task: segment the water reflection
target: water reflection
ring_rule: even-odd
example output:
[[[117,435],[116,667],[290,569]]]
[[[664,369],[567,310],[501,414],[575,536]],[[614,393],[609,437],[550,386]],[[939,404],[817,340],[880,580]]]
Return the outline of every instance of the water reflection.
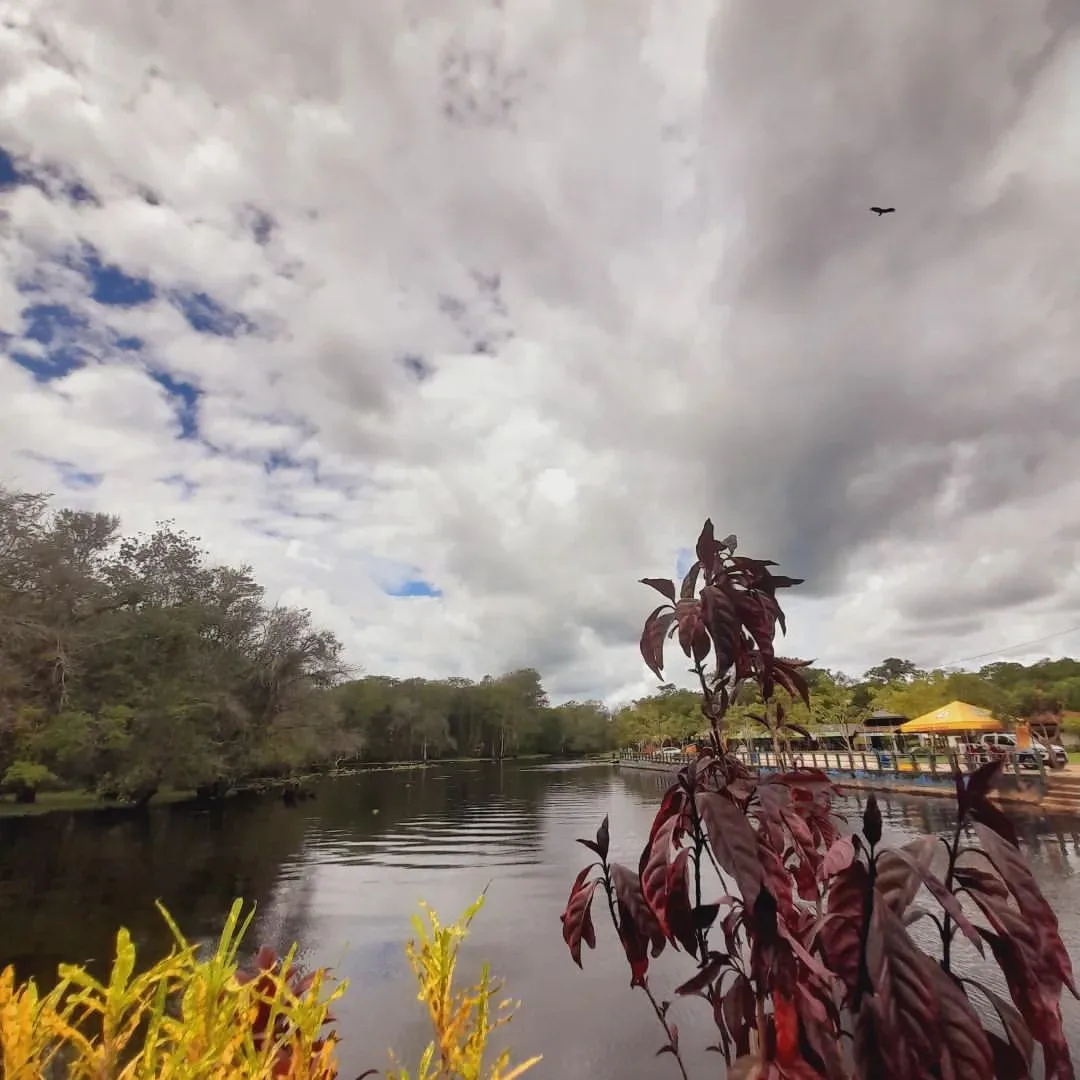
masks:
[[[589,1076],[591,1080],[641,1075],[641,1062],[651,1060],[659,1042],[645,1006],[632,995],[619,947],[598,913],[599,951],[585,954],[585,971],[574,968],[561,942],[558,919],[574,874],[589,857],[574,838],[591,835],[605,814],[611,815],[613,857],[635,865],[667,776],[600,767],[479,765],[403,773],[380,773],[327,781],[319,786],[316,799],[288,809],[273,796],[230,802],[215,816],[184,807],[161,808],[141,820],[72,815],[0,820],[0,965],[15,958],[21,974],[49,975],[58,959],[81,959],[108,954],[117,925],[126,924],[150,953],[165,948],[168,937],[152,906],[159,895],[193,936],[216,934],[235,894],[259,901],[258,937],[278,948],[299,940],[306,962],[331,964],[353,984],[337,1012],[342,1033],[342,1076],[387,1064],[387,1045],[413,1061],[429,1036],[402,949],[418,899],[426,899],[444,915],[453,916],[490,884],[488,902],[463,955],[464,975],[475,975],[483,959],[506,981],[506,993],[525,1002],[509,1032],[517,1049],[546,1054],[537,1078]],[[1060,914],[1067,945],[1075,952],[1080,924],[1074,876],[1080,863],[1080,821],[1023,816],[1015,818],[1041,885]],[[897,842],[923,831],[948,831],[952,821],[948,800],[881,795],[879,799],[887,831]],[[679,1004],[684,1046],[703,1048],[711,1039],[711,1019],[692,1002]],[[657,988],[666,995],[685,972],[679,960],[663,957],[655,974]],[[854,823],[861,814],[866,797],[856,793],[839,807]],[[715,1075],[715,1059],[701,1050],[696,1075]],[[1065,1004],[1072,1035],[1080,1029],[1075,1005]]]

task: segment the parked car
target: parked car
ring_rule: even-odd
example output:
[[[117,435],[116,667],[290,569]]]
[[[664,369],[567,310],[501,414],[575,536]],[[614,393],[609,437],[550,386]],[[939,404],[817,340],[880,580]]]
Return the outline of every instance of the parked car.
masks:
[[[1021,767],[1038,768],[1038,758],[1042,759],[1044,765],[1062,767],[1068,763],[1068,753],[1060,744],[1052,744],[1049,748],[1033,740],[1031,750],[1017,750],[1017,737],[1011,733],[993,733],[982,735],[978,743],[992,754],[995,750],[1002,753],[1016,753]]]
[[[662,759],[671,761],[680,760],[685,756],[683,749],[676,747],[665,747],[656,752],[656,756]]]

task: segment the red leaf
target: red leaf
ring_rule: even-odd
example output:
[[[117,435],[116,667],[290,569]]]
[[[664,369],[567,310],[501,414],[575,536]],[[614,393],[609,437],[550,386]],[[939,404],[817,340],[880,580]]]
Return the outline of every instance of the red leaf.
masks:
[[[785,919],[791,918],[794,913],[791,876],[785,868],[780,856],[767,846],[759,836],[758,842],[760,863],[762,870],[762,883],[775,900],[778,913]]]
[[[797,846],[805,852],[811,853],[815,851],[816,845],[810,829],[807,823],[797,811],[782,807],[779,812],[792,837]]]
[[[994,1033],[986,1033],[994,1055],[994,1069],[993,1076],[998,1080],[1030,1080],[1031,1075],[1029,1063],[1025,1063],[1020,1054],[1013,1045]]]
[[[811,977],[811,982],[815,984],[826,994],[831,993],[835,982],[835,976],[824,966],[820,960],[808,951],[784,922],[778,922],[778,930],[780,935],[790,946],[794,955],[806,969]]]
[[[572,887],[566,908],[560,917],[563,927],[563,937],[570,950],[571,956],[575,963],[581,968],[581,946],[583,941],[591,950],[596,946],[595,932],[591,916],[591,903],[598,881],[585,881],[592,868],[591,866],[581,870]]]
[[[613,863],[610,867],[610,874],[615,893],[619,918],[619,935],[631,967],[632,985],[642,985],[648,967],[648,947],[651,941],[654,958],[662,951],[666,939],[658,921],[645,900],[638,875],[621,864]]]
[[[712,645],[711,640],[703,623],[698,622],[694,628],[691,640],[691,652],[693,661],[700,666],[708,656]]]
[[[737,882],[744,903],[749,907],[754,904],[762,884],[762,867],[758,857],[757,835],[745,816],[725,794],[714,792],[698,792],[695,799],[697,812],[704,825],[712,851],[720,867]]]
[[[277,966],[279,959],[274,949],[264,945],[257,950],[255,958],[255,965],[258,971],[271,971]]]
[[[782,1066],[793,1064],[799,1057],[799,1023],[798,1014],[792,1000],[783,994],[774,992],[772,996],[774,1025],[776,1036],[776,1061]]]
[[[842,836],[837,838],[826,853],[822,866],[822,875],[827,878],[835,875],[845,870],[852,864],[855,854],[853,842],[851,836]]]
[[[680,586],[680,597],[685,599],[693,597],[696,593],[697,583],[702,568],[700,562],[695,561],[688,570]]]
[[[898,849],[891,853],[904,861],[953,920],[966,937],[974,944],[981,955],[984,951],[981,937],[962,909],[957,899],[931,871],[928,865],[903,849]]]
[[[847,1071],[844,1064],[839,1035],[839,1020],[835,1013],[832,1000],[828,998],[828,1006],[805,985],[800,983],[796,987],[796,1004],[808,1045],[821,1061],[828,1080],[847,1080]]]
[[[711,519],[706,519],[696,544],[696,555],[707,577],[711,576],[714,570],[717,554],[717,546],[715,538],[714,527]]]
[[[1015,848],[1019,849],[1019,840],[1012,822],[1001,810],[986,799],[972,800],[969,809],[973,820],[986,826],[996,833]]]
[[[1015,1049],[1021,1060],[1024,1070],[1016,1075],[1026,1077],[1034,1055],[1034,1040],[1022,1016],[1014,1006],[986,987],[971,980],[965,980],[976,987],[984,995],[996,1012],[1009,1041]]]
[[[734,604],[730,597],[719,587],[709,584],[701,590],[700,607],[703,620],[718,649],[728,650],[739,629],[739,618]]]
[[[669,934],[665,916],[672,834],[678,821],[673,817],[664,822],[656,831],[643,851],[639,864],[640,885],[644,899],[655,916],[663,932]]]
[[[647,666],[658,678],[662,678],[664,638],[674,618],[674,612],[665,610],[668,605],[661,605],[652,612],[645,622],[640,641],[640,652]]]
[[[718,915],[720,905],[716,903],[698,905],[693,909],[694,924],[697,929],[707,930],[711,927]]]
[[[1045,974],[1069,987],[1074,996],[1079,996],[1075,987],[1071,962],[1061,938],[1057,917],[1045,899],[1026,862],[1018,850],[1000,837],[998,833],[980,822],[974,826],[984,851],[1015,898],[1021,912],[1035,929],[1038,936],[1041,957],[1045,966]]]
[[[670,818],[678,818],[683,812],[686,806],[688,797],[686,790],[677,783],[674,783],[666,790],[660,805],[655,815],[651,828],[647,846],[651,846],[658,832]],[[677,827],[673,839],[677,840],[680,831]]]
[[[756,1002],[752,986],[744,974],[738,973],[734,981],[721,999],[721,1013],[726,1027],[736,1048],[736,1053],[740,1058],[749,1052],[750,1032],[756,1022]]]
[[[597,831],[595,841],[581,838],[577,838],[577,842],[596,854],[602,861],[606,861],[610,839],[608,818],[606,815]]]
[[[887,850],[876,854],[875,886],[880,899],[898,916],[903,916],[917,893],[922,880],[921,872],[916,872],[916,866],[929,872],[938,838],[931,836],[920,836],[903,847],[909,858],[903,858],[897,851]]]
[[[670,580],[666,579],[650,578],[639,579],[639,583],[652,587],[663,595],[673,604],[676,602],[676,595],[674,583]]]
[[[676,988],[675,995],[684,996],[699,994],[712,984],[723,971],[732,966],[731,958],[724,954],[712,952],[708,957],[703,967],[691,978]]]
[[[1022,1014],[1033,1036],[1042,1044],[1048,1080],[1071,1080],[1075,1076],[1064,1031],[1059,1002],[1056,995],[1051,995],[1040,980],[1038,971],[1032,970],[1024,951],[1008,936],[982,931],[983,938],[990,946],[1005,977],[1014,1002]]]
[[[668,869],[668,876],[666,902],[666,923],[670,940],[677,941],[691,955],[696,957],[698,952],[698,940],[696,931],[695,914],[691,903],[689,891],[689,866],[690,852],[688,848],[678,853]]]
[[[942,1076],[950,1076],[958,1080],[987,1080],[993,1076],[994,1055],[979,1018],[962,990],[945,971],[934,962],[923,965],[929,980],[924,992],[936,1002],[940,1020],[940,1040],[937,1050]]]
[[[873,991],[877,1036],[880,1042],[882,1058],[889,1063],[891,1077],[923,1076],[924,1067],[934,1060],[940,1036],[936,1001],[926,990],[930,966],[937,966],[917,949],[894,914],[884,905],[874,905],[866,947],[867,971]]]
[[[809,790],[819,789],[834,793],[837,789],[827,774],[823,770],[814,768],[796,769],[770,776],[768,783],[785,784],[791,787],[802,788]]]
[[[861,862],[856,861],[832,878],[826,897],[826,914],[817,936],[828,967],[842,980],[850,996],[857,990],[862,939],[870,883],[867,871]]]
[[[1007,887],[996,872],[989,870],[957,864],[954,869],[954,879],[960,887],[972,894],[978,893],[988,897],[1000,899],[1006,899],[1010,895]]]
[[[701,603],[696,599],[681,599],[676,603],[675,618],[678,625],[678,637],[679,643],[685,655],[690,656],[692,652],[694,639],[699,629],[704,629],[701,618]]]
[[[596,833],[596,841],[597,851],[602,861],[606,861],[609,849],[610,836],[609,819],[606,814]]]
[[[794,868],[794,873],[797,892],[800,898],[805,901],[816,902],[819,897],[821,890],[818,877],[808,859],[804,856],[798,860]]]
[[[810,662],[777,657],[773,659],[771,666],[772,673],[776,681],[794,698],[800,698],[809,708],[810,702],[809,687],[805,679],[801,674],[798,669],[809,665]]]
[[[961,813],[968,811],[974,803],[985,801],[990,790],[1000,774],[1004,764],[1004,758],[995,758],[980,766],[977,770],[966,777],[963,786],[963,795],[960,801],[960,807]]]

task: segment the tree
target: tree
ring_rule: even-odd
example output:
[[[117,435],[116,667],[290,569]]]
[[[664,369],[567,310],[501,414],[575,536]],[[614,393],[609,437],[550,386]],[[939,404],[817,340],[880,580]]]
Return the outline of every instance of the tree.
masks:
[[[909,660],[890,657],[864,673],[864,681],[877,684],[908,683],[922,677],[925,673]]]
[[[67,788],[88,788],[138,805],[167,787],[216,798],[252,777],[281,776],[361,757],[374,761],[443,757],[456,753],[499,758],[532,753],[587,753],[613,746],[613,727],[595,702],[553,709],[538,671],[528,668],[473,680],[354,678],[335,635],[315,625],[308,610],[269,605],[250,567],[215,565],[197,539],[166,520],[144,534],[123,536],[116,517],[52,508],[47,496],[0,490],[0,779],[11,771],[9,789],[28,797],[32,775]]]

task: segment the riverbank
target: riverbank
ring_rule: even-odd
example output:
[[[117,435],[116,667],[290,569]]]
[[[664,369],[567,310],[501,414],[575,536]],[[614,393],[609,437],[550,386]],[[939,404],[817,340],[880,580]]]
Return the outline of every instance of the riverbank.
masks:
[[[905,795],[947,799],[955,798],[955,789],[951,776],[940,779],[925,776],[916,783],[888,775],[869,777],[852,776],[846,773],[830,773],[830,779],[839,789],[858,791],[873,790]],[[1044,812],[1073,813],[1080,809],[1080,803],[1075,808],[1069,803],[1055,799],[1052,805],[1044,805],[1044,796],[1037,781],[1019,782],[1013,777],[1005,776],[990,794],[990,798],[1013,807]],[[621,768],[639,771],[675,774],[682,763],[624,759],[619,762]]]
[[[240,795],[279,792],[298,786],[302,788],[331,777],[343,777],[379,772],[408,772],[443,766],[470,764],[495,764],[499,759],[468,757],[409,762],[368,762],[322,771],[315,771],[288,777],[251,778],[236,785],[223,795],[212,799],[200,798],[196,791],[164,789],[153,796],[145,806],[150,807],[182,803],[219,803]],[[0,819],[33,816],[57,812],[106,812],[132,815],[141,809],[131,804],[108,800],[91,791],[48,791],[39,793],[34,803],[18,803],[13,796],[0,796]],[[552,755],[532,754],[503,759],[504,762],[557,761],[579,761],[594,760],[592,755],[579,758],[556,757]],[[610,755],[603,755],[595,760],[610,761]]]

